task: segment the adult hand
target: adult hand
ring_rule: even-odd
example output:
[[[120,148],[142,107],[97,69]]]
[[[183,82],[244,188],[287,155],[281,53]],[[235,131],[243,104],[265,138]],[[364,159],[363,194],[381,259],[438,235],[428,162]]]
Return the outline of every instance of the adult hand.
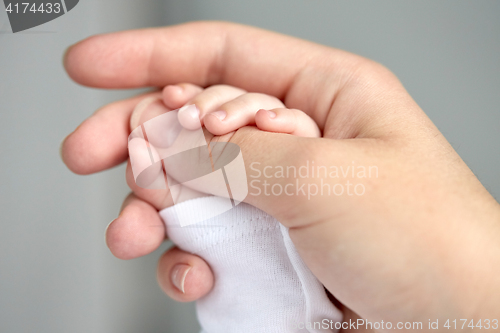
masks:
[[[93,87],[108,88],[160,87],[179,82],[188,82],[203,86],[223,83],[276,96],[288,107],[303,110],[316,120],[325,138],[315,139],[261,132],[249,127],[240,129],[230,139],[242,149],[250,181],[268,182],[284,188],[292,182],[313,189],[327,183],[331,186],[347,184],[345,178],[266,178],[264,174],[250,172],[258,166],[277,170],[281,167],[301,167],[308,161],[317,166],[376,166],[378,177],[350,178],[363,185],[364,195],[347,195],[284,195],[248,195],[247,202],[269,213],[290,229],[290,235],[303,259],[317,277],[336,298],[363,318],[373,321],[422,321],[425,328],[429,319],[494,319],[500,306],[498,271],[500,266],[500,208],[391,72],[379,64],[349,53],[257,29],[226,23],[192,23],[173,27],[115,33],[92,37],[71,47],[66,54],[65,65],[68,73],[76,82]],[[68,136],[62,147],[63,159],[70,169],[81,174],[97,172],[114,166],[126,160],[129,116],[139,99],[134,98],[104,107]],[[161,223],[155,208],[136,197],[127,199],[120,217],[108,228],[107,239],[112,252],[120,258],[131,258],[151,252],[163,241],[163,229],[145,227]],[[202,260],[175,249],[160,261],[159,282],[170,296],[180,300],[193,300],[209,291],[213,281],[209,269]],[[186,282],[186,294],[178,293],[169,278],[175,264],[187,261],[194,265],[194,272]]]

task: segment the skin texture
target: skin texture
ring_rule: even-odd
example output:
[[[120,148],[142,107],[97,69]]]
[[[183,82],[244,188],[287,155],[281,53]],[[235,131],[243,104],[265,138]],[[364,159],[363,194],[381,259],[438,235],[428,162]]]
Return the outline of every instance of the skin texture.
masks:
[[[500,207],[390,71],[376,63],[349,53],[281,35],[243,26],[217,22],[198,22],[166,28],[123,32],[91,37],[71,47],[66,53],[65,66],[71,78],[80,84],[101,88],[162,87],[180,82],[188,82],[204,87],[216,84],[227,84],[249,91],[269,94],[281,100],[287,108],[303,110],[316,122],[324,138],[306,138],[260,131],[252,127],[243,127],[227,138],[241,147],[248,172],[253,161],[268,166],[301,166],[307,161],[315,161],[316,165],[352,165],[377,166],[380,176],[362,180],[366,190],[363,195],[319,196],[247,196],[247,202],[269,213],[291,229],[290,235],[306,264],[333,295],[344,304],[347,317],[361,317],[373,321],[422,321],[425,325],[429,320],[498,318],[500,285],[498,268],[500,264]],[[62,147],[63,159],[69,168],[80,175],[102,171],[126,160],[126,146],[130,114],[139,99],[134,98],[103,107],[64,140]],[[107,230],[108,247],[119,257],[130,258],[152,252],[161,242],[160,228],[144,228],[151,223],[159,223],[155,208],[135,195],[128,198],[118,219]],[[211,271],[187,254],[174,250],[164,255],[159,264],[159,282],[170,297],[180,300],[193,300],[210,291]],[[194,266],[187,276],[184,295],[171,284],[169,277],[174,265],[189,262]],[[306,186],[320,182],[318,178],[300,179]],[[284,185],[292,179],[272,179],[273,183]],[[345,179],[327,178],[329,184],[343,183]]]
[[[249,93],[241,89],[226,85],[214,85],[205,89],[188,83],[166,86],[163,93],[151,94],[139,103],[132,113],[130,119],[130,130],[132,131],[149,120],[173,109],[179,109],[178,120],[188,128],[193,129],[200,128],[201,122],[209,132],[205,132],[206,140],[214,140],[221,141],[230,138],[235,131],[245,126],[252,125],[262,130],[277,133],[285,133],[305,137],[321,137],[320,132],[316,123],[305,113],[296,109],[286,109],[281,101],[274,97],[260,93]],[[127,181],[134,194],[159,210],[169,207],[173,204],[170,191],[150,190],[137,185],[129,166],[127,173]],[[129,154],[133,155],[136,166],[143,165],[140,170],[150,165],[150,154],[142,149],[145,144],[142,138],[134,138],[129,144]],[[149,175],[147,179],[151,182],[162,174],[161,165],[148,170]],[[155,140],[151,141],[151,131],[148,135],[150,148],[154,157],[159,155],[155,147]],[[195,197],[204,196],[202,189],[191,190],[185,186],[183,192],[188,189],[190,198],[196,192]],[[168,140],[167,136],[162,136],[157,143],[162,147]],[[187,106],[197,105],[189,111],[183,112]],[[224,112],[224,119],[213,115]],[[192,114],[194,110],[196,110],[196,117]],[[158,107],[159,103],[165,106]],[[183,167],[178,168],[181,172]]]

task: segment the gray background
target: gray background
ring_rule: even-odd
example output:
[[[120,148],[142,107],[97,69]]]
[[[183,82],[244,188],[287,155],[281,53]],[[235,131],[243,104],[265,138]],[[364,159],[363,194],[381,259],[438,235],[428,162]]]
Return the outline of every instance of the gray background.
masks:
[[[71,174],[59,159],[58,152],[60,141],[99,106],[133,93],[129,91],[102,91],[81,87],[71,82],[62,69],[61,58],[66,46],[92,34],[127,29],[178,23],[201,19],[222,19],[259,26],[351,51],[381,62],[395,72],[412,95],[494,196],[500,199],[500,92],[500,2],[496,1],[355,1],[183,1],[83,0],[71,12],[49,23],[18,34],[0,33],[0,148],[0,332],[159,332],[188,333],[197,331],[193,304],[177,304],[162,294],[155,280],[156,261],[168,243],[152,255],[129,261],[116,260],[106,249],[103,236],[104,228],[117,214],[121,201],[127,194],[123,166],[95,175],[82,177]],[[0,30],[7,30],[5,13],[0,6]]]

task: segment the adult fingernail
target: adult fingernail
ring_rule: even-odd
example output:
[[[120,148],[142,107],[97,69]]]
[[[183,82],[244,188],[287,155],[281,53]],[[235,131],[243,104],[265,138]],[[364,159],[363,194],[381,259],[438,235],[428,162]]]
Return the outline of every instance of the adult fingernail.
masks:
[[[210,114],[216,116],[220,121],[221,119],[221,121],[225,119],[227,115],[227,112],[225,111],[219,110],[221,111],[215,111],[210,113]]]
[[[276,118],[277,114],[273,111],[267,110],[268,116],[272,119]]]
[[[104,237],[106,246],[109,247],[107,240],[107,233],[108,229],[112,223],[116,221],[119,218],[116,218],[112,220],[107,226],[105,230]]]
[[[159,99],[158,96],[151,96],[145,98],[138,103],[135,107],[131,115],[130,120],[130,130],[133,130],[132,131],[142,124],[141,117],[148,107],[151,104]]]
[[[62,60],[63,64],[63,66],[66,66],[67,56],[70,50],[73,46],[74,45],[69,45],[71,46],[67,47],[63,54]]]
[[[60,144],[59,149],[59,154],[62,161],[64,161],[63,154],[63,147],[67,137],[65,137]]]
[[[190,265],[184,264],[178,264],[173,267],[171,274],[171,280],[173,285],[179,290],[183,293],[185,293],[185,289],[184,288],[185,282],[187,275],[191,269],[192,268]]]

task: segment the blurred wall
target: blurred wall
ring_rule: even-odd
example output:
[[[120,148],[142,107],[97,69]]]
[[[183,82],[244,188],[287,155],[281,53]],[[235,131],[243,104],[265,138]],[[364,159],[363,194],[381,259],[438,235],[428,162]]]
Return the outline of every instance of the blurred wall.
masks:
[[[117,216],[122,201],[128,193],[124,175],[124,166],[92,176],[77,176],[68,171],[59,158],[59,143],[83,120],[104,104],[130,95],[134,92],[109,92],[81,87],[71,81],[64,72],[61,57],[68,46],[92,34],[164,24],[164,1],[107,0],[82,0],[72,11],[56,20],[22,33],[0,33],[0,113],[2,117],[0,136],[0,320],[0,333],[38,332],[121,332],[195,332],[199,329],[195,319],[193,304],[179,304],[167,298],[156,284],[156,261],[165,248],[149,256],[129,261],[122,261],[113,257],[104,243],[104,231],[108,223]]]
[[[111,255],[104,244],[103,233],[106,226],[117,214],[122,200],[127,194],[123,166],[95,175],[82,177],[71,174],[60,161],[58,153],[60,141],[99,106],[134,93],[121,91],[100,91],[75,85],[64,73],[60,60],[66,47],[91,34],[204,19],[230,20],[278,31],[357,53],[381,62],[395,72],[412,95],[494,196],[500,199],[500,60],[500,1],[427,1],[411,2],[389,1],[249,1],[185,1],[81,0],[77,7],[57,20],[18,34],[0,32],[0,149],[0,332],[196,332],[199,326],[195,323],[193,304],[177,304],[162,294],[155,280],[156,261],[166,245],[152,255],[130,261],[120,261]],[[6,30],[5,14],[0,4],[0,30]]]

